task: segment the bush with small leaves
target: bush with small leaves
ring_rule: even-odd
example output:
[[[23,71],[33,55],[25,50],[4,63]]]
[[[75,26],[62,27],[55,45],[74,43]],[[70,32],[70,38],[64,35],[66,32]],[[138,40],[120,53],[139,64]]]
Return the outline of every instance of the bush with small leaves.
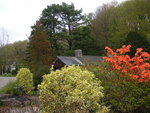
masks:
[[[142,83],[131,79],[131,80],[128,79],[129,75],[127,72],[126,76],[120,76],[120,74],[117,70],[113,70],[111,69],[111,65],[107,63],[101,63],[101,65],[85,65],[85,68],[93,72],[98,79],[101,80],[101,84],[104,88],[104,94],[103,103],[110,108],[110,113],[148,113],[150,109],[150,82],[146,82]]]
[[[97,80],[92,72],[90,72],[84,69],[82,69],[78,66],[70,66],[60,69],[62,70],[51,71],[51,73],[47,75],[44,75],[43,82],[38,86],[40,94],[41,109],[42,113],[55,113],[53,112],[60,113],[90,113],[88,112],[103,113],[108,112],[108,109],[100,103],[100,101],[104,95],[103,94],[103,88],[100,84],[100,81]]]
[[[29,69],[25,68],[21,68],[18,73],[16,77],[16,79],[18,82],[19,86],[21,86],[23,90],[22,91],[26,94],[31,94],[32,90],[34,89],[33,84],[33,75],[30,71]]]

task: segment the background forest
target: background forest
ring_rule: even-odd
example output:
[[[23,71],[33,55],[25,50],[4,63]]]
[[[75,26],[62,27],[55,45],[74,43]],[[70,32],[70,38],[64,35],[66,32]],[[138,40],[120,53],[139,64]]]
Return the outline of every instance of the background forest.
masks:
[[[76,9],[73,3],[71,4],[61,3],[63,4],[53,4],[46,7],[42,12],[38,20],[32,27],[31,35],[29,36],[29,40],[16,42],[8,44],[9,36],[4,30],[1,30],[0,39],[0,73],[10,72],[11,65],[14,64],[17,68],[25,67],[29,67],[35,75],[42,75],[49,70],[49,68],[55,57],[59,55],[64,56],[74,56],[74,50],[78,49],[82,49],[84,55],[94,55],[101,56],[105,55],[105,46],[108,46],[114,49],[120,48],[123,44],[128,45],[128,44],[132,45],[130,56],[133,56],[136,50],[135,48],[143,48],[145,51],[150,52],[150,2],[147,0],[129,0],[119,4],[116,2],[112,2],[108,4],[104,4],[97,9],[96,12],[88,14],[83,14],[81,9]],[[34,70],[40,70],[38,71]]]

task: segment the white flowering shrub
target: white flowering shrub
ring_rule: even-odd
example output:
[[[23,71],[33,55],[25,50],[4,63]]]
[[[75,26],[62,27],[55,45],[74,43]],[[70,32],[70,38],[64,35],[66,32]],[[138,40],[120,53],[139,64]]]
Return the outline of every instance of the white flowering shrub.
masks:
[[[51,71],[51,73],[47,75],[44,75],[43,80],[43,81],[38,87],[40,94],[39,99],[40,97],[41,109],[42,113],[87,113],[91,111],[101,113],[107,112],[108,110],[106,107],[101,105],[100,102],[103,96],[103,88],[100,84],[100,81],[96,80],[94,75],[93,73],[86,70],[82,69],[78,66],[70,66],[60,69],[62,70]]]
[[[18,82],[19,86],[23,87],[22,88],[22,92],[24,92],[26,94],[31,94],[32,90],[34,89],[33,84],[33,75],[30,71],[29,69],[25,68],[21,68],[18,73],[16,77],[16,79]]]

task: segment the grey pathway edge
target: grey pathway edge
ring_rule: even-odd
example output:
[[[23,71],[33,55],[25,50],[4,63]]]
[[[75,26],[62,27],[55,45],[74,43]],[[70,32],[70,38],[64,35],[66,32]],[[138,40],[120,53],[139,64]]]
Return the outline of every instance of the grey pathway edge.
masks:
[[[17,78],[13,77],[0,77],[0,88],[4,87],[4,86],[10,82],[15,80]]]

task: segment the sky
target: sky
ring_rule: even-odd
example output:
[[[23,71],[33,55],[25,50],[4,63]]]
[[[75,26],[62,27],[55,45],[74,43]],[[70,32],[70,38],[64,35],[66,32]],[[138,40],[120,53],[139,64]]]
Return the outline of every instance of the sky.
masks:
[[[109,3],[113,0],[0,0],[0,31],[4,30],[5,31],[8,33],[9,37],[9,43],[13,43],[11,42],[26,40],[30,35],[31,30],[31,26],[35,24],[36,20],[38,20],[41,14],[43,9],[47,7],[47,5],[56,4],[60,4],[63,2],[65,2],[69,4],[72,3],[74,3],[76,9],[83,9],[83,14],[86,13],[90,13],[90,12],[94,13],[98,7],[105,3]],[[126,0],[116,0],[120,3]]]

